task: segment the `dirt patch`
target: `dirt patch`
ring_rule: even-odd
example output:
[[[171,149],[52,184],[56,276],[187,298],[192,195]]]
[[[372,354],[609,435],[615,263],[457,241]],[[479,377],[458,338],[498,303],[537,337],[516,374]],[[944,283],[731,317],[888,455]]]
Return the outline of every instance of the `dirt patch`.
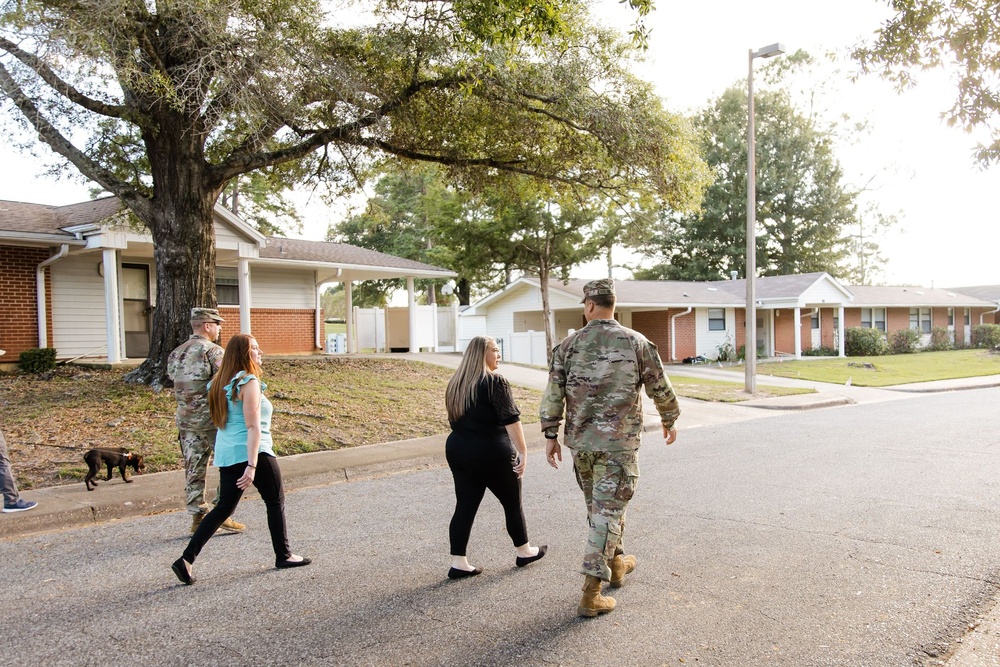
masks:
[[[144,455],[148,473],[182,468],[174,419],[175,402],[171,391],[154,392],[150,387],[124,384],[124,370],[96,370],[70,366],[42,375],[0,374],[0,427],[4,432],[18,484],[25,489],[80,482],[87,473],[82,454],[92,447],[125,447]],[[425,363],[379,358],[321,358],[267,361],[263,378],[275,410],[273,430],[276,452],[285,455],[421,437],[449,432],[443,401],[444,388],[453,371]],[[536,391],[514,387],[515,398],[522,409],[524,422],[537,422],[536,408],[542,395]]]

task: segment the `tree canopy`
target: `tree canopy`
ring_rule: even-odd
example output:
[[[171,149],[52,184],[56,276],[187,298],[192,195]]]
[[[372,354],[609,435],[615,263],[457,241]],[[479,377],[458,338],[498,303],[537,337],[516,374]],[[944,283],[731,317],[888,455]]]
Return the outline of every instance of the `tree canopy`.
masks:
[[[574,0],[501,0],[497,2],[377,0],[362,7],[309,0],[177,0],[153,3],[136,0],[25,0],[5,4],[0,15],[0,80],[7,120],[22,126],[21,144],[29,148],[37,137],[87,178],[118,197],[153,235],[158,298],[148,359],[130,378],[155,384],[164,379],[166,355],[187,336],[187,312],[193,305],[215,305],[213,207],[225,187],[237,176],[265,168],[293,183],[305,176],[337,188],[355,183],[381,154],[445,165],[456,180],[472,187],[515,173],[626,198],[639,185],[665,205],[684,208],[700,198],[702,166],[683,120],[665,113],[651,87],[628,73],[636,45],[590,24],[584,3]],[[648,0],[629,1],[641,14],[650,8]]]
[[[836,275],[845,256],[844,230],[856,217],[855,194],[843,182],[843,172],[834,154],[832,138],[815,119],[797,112],[785,90],[765,90],[756,92],[757,234],[757,267],[762,276],[823,271]],[[744,277],[746,264],[747,110],[746,85],[729,88],[697,116],[703,154],[716,177],[705,193],[700,212],[683,215],[665,214],[661,228],[647,245],[647,253],[661,263],[634,272],[638,279],[711,280],[728,279],[732,270]]]
[[[917,71],[946,67],[955,73],[957,88],[955,100],[944,114],[950,122],[969,130],[979,127],[986,128],[992,135],[991,143],[979,147],[975,155],[982,163],[994,163],[1000,160],[1000,131],[997,124],[1000,113],[1000,97],[997,86],[1000,75],[1000,22],[997,15],[1000,8],[995,0],[892,0],[890,4],[895,13],[879,30],[873,42],[859,46],[854,52],[864,72],[876,72],[893,81],[902,89],[915,85],[918,80]]]

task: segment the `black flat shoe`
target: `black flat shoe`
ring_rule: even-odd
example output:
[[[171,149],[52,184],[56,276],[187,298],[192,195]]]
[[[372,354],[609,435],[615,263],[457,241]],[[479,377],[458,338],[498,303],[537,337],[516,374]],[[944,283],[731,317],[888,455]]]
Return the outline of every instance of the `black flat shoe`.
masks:
[[[276,561],[275,567],[278,569],[285,569],[299,567],[309,565],[312,561],[308,558],[302,558],[302,560],[296,561],[282,560]]]
[[[538,552],[535,556],[527,557],[516,557],[516,567],[523,567],[544,557],[547,551],[547,545],[542,545],[538,547]]]
[[[179,580],[186,585],[191,585],[195,582],[195,578],[192,576],[190,566],[183,558],[178,558],[171,566],[171,568]]]
[[[453,567],[449,569],[447,577],[450,579],[460,579],[480,575],[483,571],[482,567],[478,567],[471,571],[462,570]]]

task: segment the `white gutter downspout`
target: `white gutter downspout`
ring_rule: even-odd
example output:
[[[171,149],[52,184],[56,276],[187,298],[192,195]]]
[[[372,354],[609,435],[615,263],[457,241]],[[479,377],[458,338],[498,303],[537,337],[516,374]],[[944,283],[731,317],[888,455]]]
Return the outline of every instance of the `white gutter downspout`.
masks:
[[[39,264],[36,269],[36,291],[38,330],[38,348],[48,348],[47,317],[47,303],[45,293],[45,288],[46,284],[44,271],[46,267],[67,256],[69,251],[69,244],[62,244],[58,253],[48,258]]]
[[[692,307],[688,307],[686,311],[671,316],[670,327],[671,350],[670,353],[670,361],[676,361],[676,338],[675,333],[676,329],[675,324],[675,320],[679,317],[692,313]]]
[[[998,312],[1000,312],[1000,304],[998,304],[998,307],[994,310],[981,313],[980,318],[980,325],[984,324],[983,319],[985,315],[990,314],[994,314]]]

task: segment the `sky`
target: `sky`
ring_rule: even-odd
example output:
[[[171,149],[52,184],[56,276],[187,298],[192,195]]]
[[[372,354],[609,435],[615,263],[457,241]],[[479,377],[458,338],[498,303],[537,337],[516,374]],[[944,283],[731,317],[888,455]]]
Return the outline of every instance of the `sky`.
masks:
[[[839,64],[844,76],[817,82],[817,88],[834,86],[836,93],[819,101],[832,116],[846,112],[855,121],[868,120],[872,129],[836,151],[851,186],[871,182],[870,196],[883,213],[896,214],[900,222],[879,242],[886,257],[884,283],[936,287],[1000,284],[994,255],[1000,244],[1000,223],[995,193],[1000,190],[1000,167],[983,171],[971,158],[976,138],[945,124],[940,117],[954,99],[954,86],[946,72],[921,73],[917,87],[898,95],[890,84],[870,74],[854,85],[846,78],[858,68],[846,57]],[[871,37],[890,12],[884,3],[873,0],[842,0],[837,3],[804,2],[800,0],[718,0],[711,2],[660,0],[646,23],[652,32],[646,61],[636,72],[653,83],[671,111],[696,111],[732,85],[746,81],[748,51],[781,41],[788,54],[802,48],[816,57],[831,51],[844,55],[849,47]],[[0,149],[0,199],[60,205],[88,199],[88,186],[67,180],[55,181],[43,175],[43,162],[14,153],[5,143]],[[305,207],[306,224],[301,237],[322,241],[330,221],[343,214],[343,209],[330,211],[314,202]],[[601,0],[597,11],[604,21],[627,29],[635,14],[614,0]],[[573,277],[599,277],[606,268],[600,263],[577,268]],[[755,82],[759,86],[763,61],[757,60]]]

